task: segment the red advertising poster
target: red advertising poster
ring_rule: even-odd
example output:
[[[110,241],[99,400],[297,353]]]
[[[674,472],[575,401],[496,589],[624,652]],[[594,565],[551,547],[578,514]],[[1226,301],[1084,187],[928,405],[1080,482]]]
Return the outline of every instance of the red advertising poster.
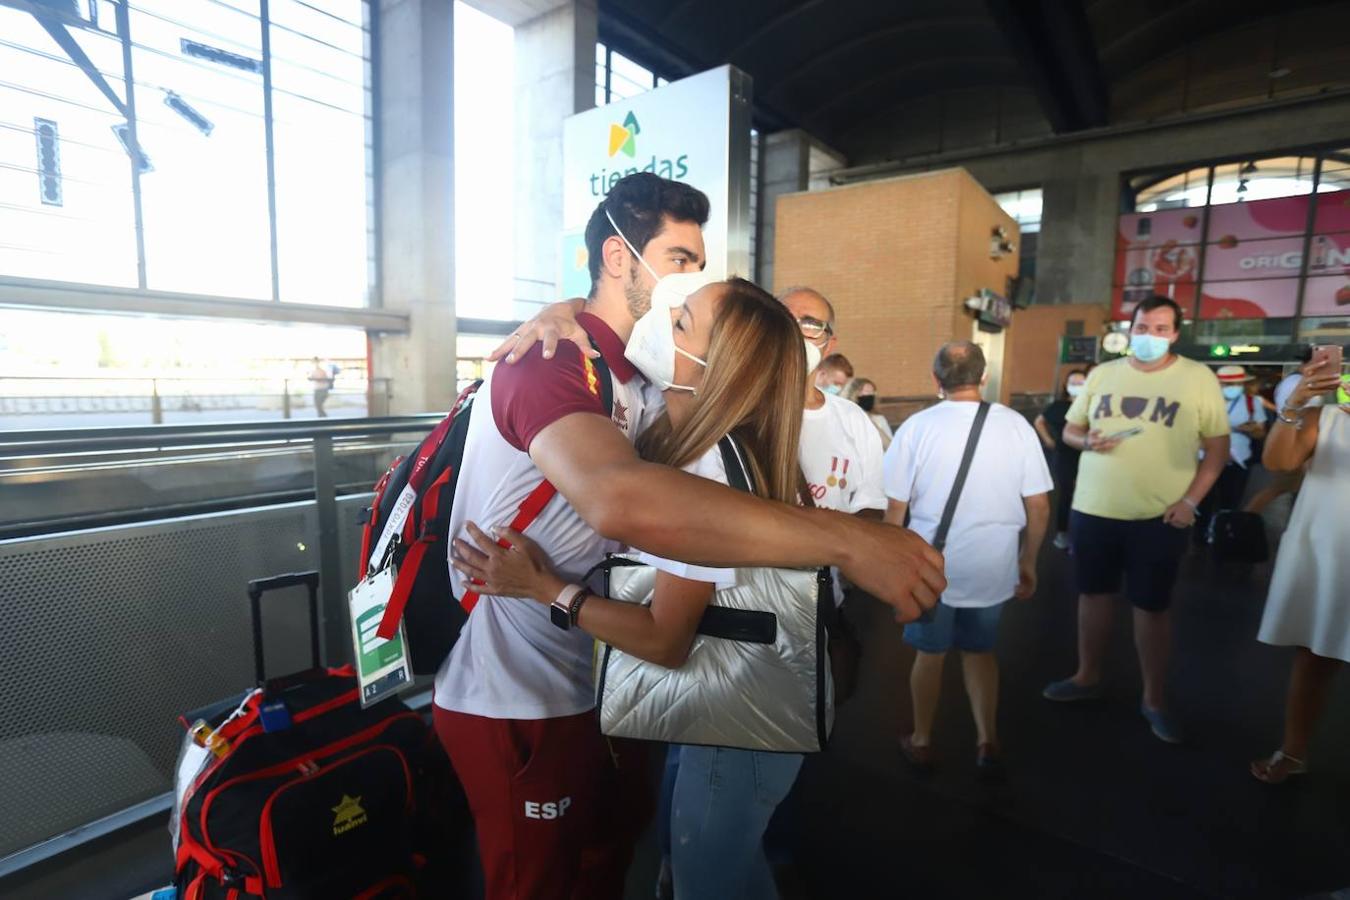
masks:
[[[1319,193],[1315,221],[1313,230],[1315,234],[1319,233],[1350,232],[1350,190],[1327,193]]]
[[[1194,302],[1199,263],[1199,243],[1202,232],[1200,210],[1178,209],[1151,213],[1121,215],[1117,238],[1117,250],[1112,309],[1114,318],[1128,318],[1137,302],[1154,294],[1170,297],[1189,310]]]

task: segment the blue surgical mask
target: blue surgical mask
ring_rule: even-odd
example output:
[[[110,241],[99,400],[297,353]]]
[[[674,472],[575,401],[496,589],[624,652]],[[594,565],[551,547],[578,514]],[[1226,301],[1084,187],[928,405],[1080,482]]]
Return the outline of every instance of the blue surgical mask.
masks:
[[[842,386],[835,384],[829,384],[821,387],[820,389],[825,393],[833,395],[840,395],[842,390]]]
[[[1244,388],[1237,386],[1224,386],[1222,389],[1223,396],[1229,400],[1235,400],[1241,397],[1245,393]]]
[[[1166,357],[1172,343],[1166,338],[1148,334],[1132,334],[1130,345],[1134,356],[1142,362],[1151,363]]]

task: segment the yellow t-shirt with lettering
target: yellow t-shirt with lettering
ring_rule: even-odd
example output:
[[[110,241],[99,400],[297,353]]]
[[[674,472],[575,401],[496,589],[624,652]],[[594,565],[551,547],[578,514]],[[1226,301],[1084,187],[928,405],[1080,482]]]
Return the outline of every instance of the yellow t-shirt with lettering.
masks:
[[[1128,358],[1106,363],[1091,371],[1084,389],[1066,414],[1066,421],[1107,435],[1139,426],[1143,432],[1125,439],[1109,453],[1083,452],[1072,509],[1089,515],[1122,520],[1141,520],[1159,517],[1185,494],[1197,471],[1202,439],[1226,435],[1231,430],[1218,379],[1208,366],[1179,356],[1165,369],[1143,373],[1132,366]]]

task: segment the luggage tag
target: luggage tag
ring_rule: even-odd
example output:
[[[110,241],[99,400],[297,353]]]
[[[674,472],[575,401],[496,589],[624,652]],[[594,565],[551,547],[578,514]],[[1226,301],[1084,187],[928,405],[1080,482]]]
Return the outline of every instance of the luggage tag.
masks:
[[[259,708],[259,717],[264,733],[275,733],[289,729],[293,723],[288,708],[282,699],[269,699],[265,698]]]
[[[398,568],[389,564],[369,575],[349,592],[349,614],[355,664],[362,708],[365,708],[412,686],[413,678],[408,652],[404,623],[400,621],[397,633],[389,641],[379,637],[377,632],[396,582]]]

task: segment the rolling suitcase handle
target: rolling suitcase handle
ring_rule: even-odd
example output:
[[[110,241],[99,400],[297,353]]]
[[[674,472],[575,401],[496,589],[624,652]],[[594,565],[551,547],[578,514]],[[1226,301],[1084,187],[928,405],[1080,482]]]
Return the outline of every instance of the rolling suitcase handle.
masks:
[[[247,584],[251,607],[256,680],[258,687],[267,687],[264,666],[261,607],[261,598],[264,593],[288,587],[304,585],[308,592],[309,616],[312,670],[321,669],[321,661],[318,616],[318,595],[319,575],[318,571],[305,571],[252,580]]]

